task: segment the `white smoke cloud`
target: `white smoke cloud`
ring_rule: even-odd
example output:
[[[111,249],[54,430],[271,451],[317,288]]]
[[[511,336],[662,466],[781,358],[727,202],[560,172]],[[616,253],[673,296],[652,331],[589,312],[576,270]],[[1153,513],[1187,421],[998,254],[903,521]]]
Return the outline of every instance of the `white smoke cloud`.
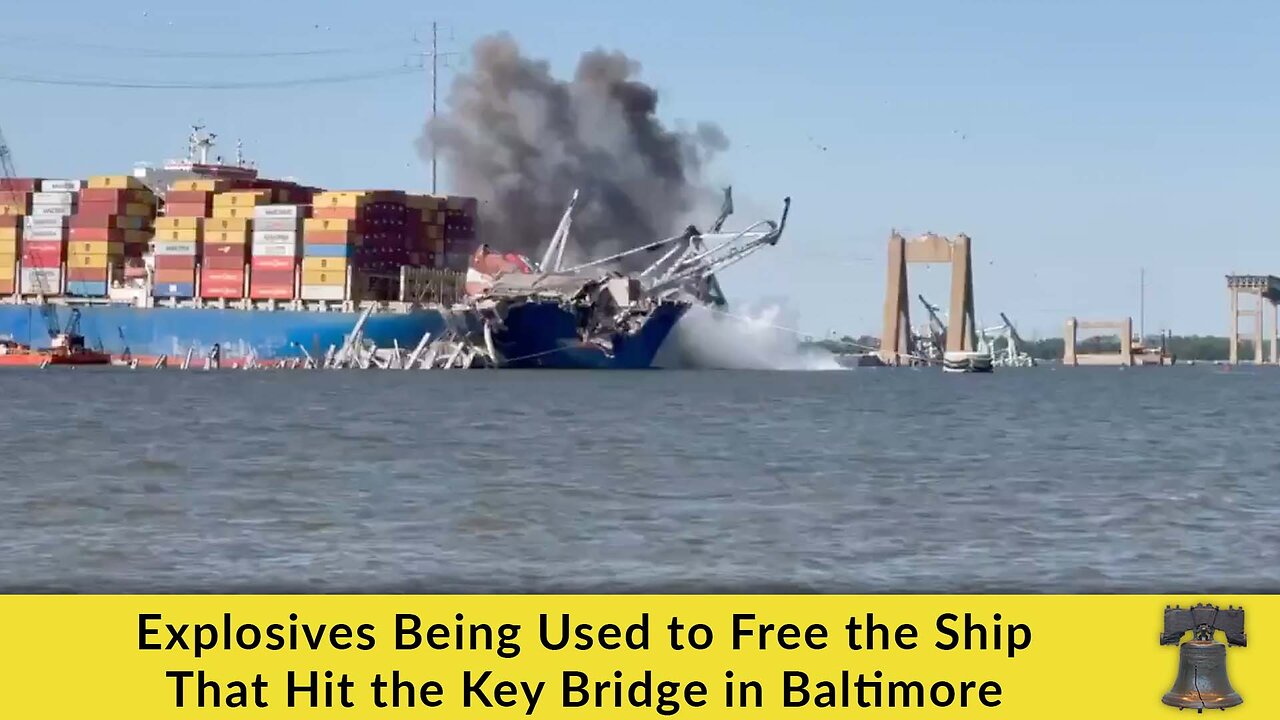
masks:
[[[693,307],[677,324],[654,362],[661,367],[682,368],[815,371],[843,369],[829,351],[818,347],[802,345],[801,336],[787,325],[782,307],[778,305],[766,305],[758,309],[723,311],[708,307]]]

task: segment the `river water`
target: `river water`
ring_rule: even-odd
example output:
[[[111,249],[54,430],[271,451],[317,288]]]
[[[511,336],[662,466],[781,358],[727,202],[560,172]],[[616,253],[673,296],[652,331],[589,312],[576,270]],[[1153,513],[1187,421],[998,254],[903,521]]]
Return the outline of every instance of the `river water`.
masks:
[[[1163,592],[1280,591],[1280,454],[1265,412],[1280,402],[1280,370],[1198,367],[1153,369],[1027,369],[977,376],[944,375],[936,370],[863,369],[834,372],[381,372],[66,370],[0,372],[0,454],[5,462],[0,499],[0,590],[99,592],[264,591],[481,591]]]

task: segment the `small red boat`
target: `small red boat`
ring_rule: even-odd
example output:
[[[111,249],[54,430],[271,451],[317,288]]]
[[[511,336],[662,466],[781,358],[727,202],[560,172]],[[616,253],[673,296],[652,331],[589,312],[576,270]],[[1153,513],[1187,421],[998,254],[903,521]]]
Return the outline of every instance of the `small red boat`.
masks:
[[[111,363],[111,355],[84,347],[84,337],[77,334],[59,333],[52,338],[51,346],[46,349],[34,349],[26,345],[10,340],[0,340],[0,367],[39,367],[47,365],[106,365]]]

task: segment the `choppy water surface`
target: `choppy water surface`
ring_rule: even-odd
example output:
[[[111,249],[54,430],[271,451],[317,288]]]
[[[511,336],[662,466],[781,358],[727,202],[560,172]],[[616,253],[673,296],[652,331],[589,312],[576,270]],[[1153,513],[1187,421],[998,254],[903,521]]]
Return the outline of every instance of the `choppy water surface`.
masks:
[[[552,372],[204,372],[95,370],[1,371],[0,590],[77,591],[866,591],[1280,591],[1280,455],[1267,410],[1280,401],[1280,371],[1190,367],[1167,369],[1005,370],[990,376],[946,376],[937,371],[560,373]]]

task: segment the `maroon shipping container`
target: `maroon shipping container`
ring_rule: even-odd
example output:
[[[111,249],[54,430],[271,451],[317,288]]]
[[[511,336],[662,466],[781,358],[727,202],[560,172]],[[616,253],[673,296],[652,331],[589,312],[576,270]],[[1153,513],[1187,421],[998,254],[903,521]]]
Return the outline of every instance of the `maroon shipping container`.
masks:
[[[245,258],[241,257],[210,256],[206,253],[200,261],[203,268],[221,270],[230,270],[243,269],[246,263]]]
[[[10,191],[26,193],[37,192],[42,179],[36,178],[11,178],[13,179],[0,178],[0,191]]]
[[[76,214],[89,217],[102,217],[125,214],[130,203],[124,198],[90,201],[81,200]]]
[[[210,214],[212,207],[211,202],[197,203],[170,203],[166,204],[163,215],[171,217],[206,217]]]
[[[189,255],[168,255],[158,254],[154,256],[155,266],[156,270],[194,270],[196,265],[196,260],[195,256]]]
[[[166,205],[171,206],[175,204],[211,204],[213,193],[204,191],[168,191],[165,196]]]
[[[282,271],[278,270],[254,270],[251,275],[251,280],[253,284],[272,285],[287,284],[292,288],[295,278],[295,273],[291,270]]]
[[[134,189],[119,189],[92,188],[79,191],[79,199],[81,203],[107,202],[148,204],[154,201],[154,195],[150,191]]]
[[[216,243],[210,242],[204,244],[204,257],[234,257],[243,259],[247,254],[248,245],[244,243]]]
[[[97,268],[77,268],[73,267],[67,269],[67,280],[73,281],[106,282],[109,278],[109,269],[105,267]]]

